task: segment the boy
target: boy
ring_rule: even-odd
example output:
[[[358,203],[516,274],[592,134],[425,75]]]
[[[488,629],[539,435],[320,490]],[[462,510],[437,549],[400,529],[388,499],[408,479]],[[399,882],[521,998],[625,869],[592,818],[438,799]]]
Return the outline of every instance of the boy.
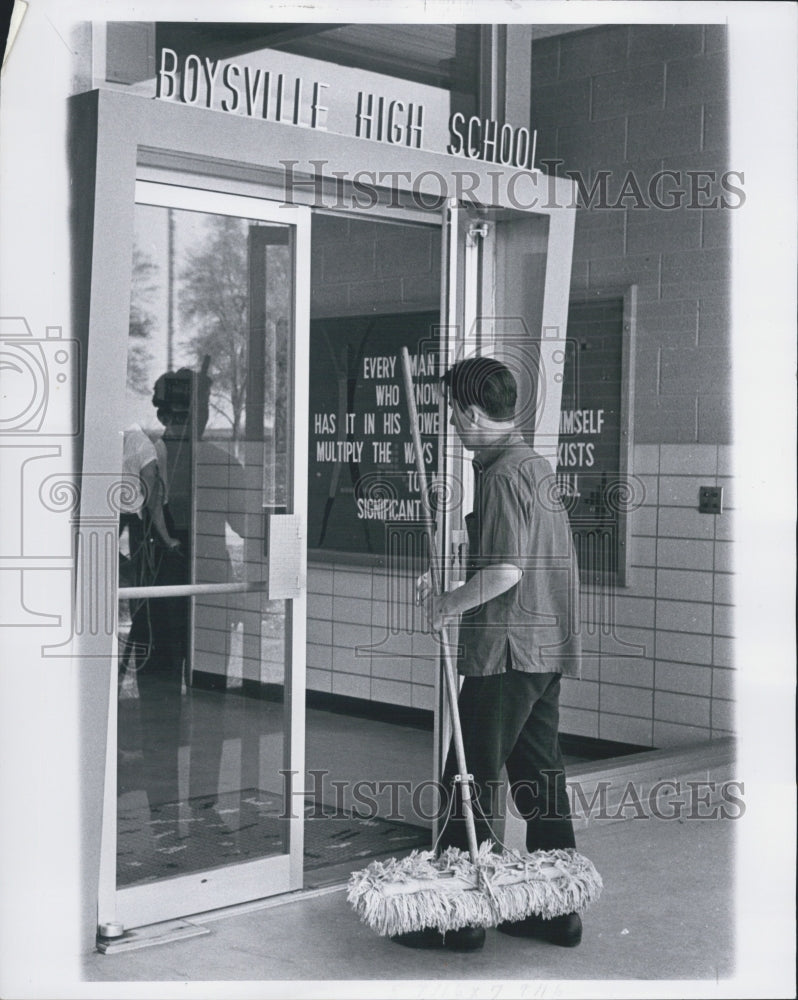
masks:
[[[474,777],[477,842],[494,837],[482,816],[496,815],[490,800],[500,786],[500,770],[505,765],[514,805],[526,822],[526,850],[575,848],[558,734],[560,677],[579,674],[579,578],[568,518],[558,498],[552,495],[553,474],[548,462],[525,443],[515,423],[517,387],[513,374],[503,363],[491,358],[471,358],[455,364],[443,377],[452,411],[450,420],[465,448],[474,452],[475,490],[473,512],[466,517],[469,540],[469,563],[465,585],[439,596],[432,595],[428,574],[419,581],[418,598],[428,602],[430,622],[435,631],[460,616],[458,672],[465,676],[459,699],[467,768]],[[535,917],[498,926],[500,931],[514,936],[538,938],[572,947],[581,941],[581,919],[574,913],[548,921]],[[469,927],[442,935],[433,928],[395,938],[399,943],[414,947],[444,947],[456,950],[475,950],[484,944],[485,929]],[[443,833],[442,845],[467,849],[464,819],[456,807]],[[444,784],[448,789],[458,769],[451,747],[444,772]]]

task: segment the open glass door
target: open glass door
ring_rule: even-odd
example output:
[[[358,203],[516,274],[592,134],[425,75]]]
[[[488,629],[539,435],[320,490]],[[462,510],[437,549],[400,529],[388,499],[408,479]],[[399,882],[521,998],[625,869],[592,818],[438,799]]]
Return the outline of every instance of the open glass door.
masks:
[[[136,926],[296,889],[302,885],[305,607],[306,574],[307,372],[309,210],[279,206],[256,199],[139,182],[136,190],[122,468],[130,499],[121,516],[117,691],[110,712],[99,922]]]
[[[537,215],[505,207],[478,208],[452,201],[443,208],[442,289],[442,323],[446,336],[445,358],[447,367],[460,359],[487,354],[502,360],[515,375],[519,394],[516,422],[530,444],[556,467],[562,375],[564,362],[573,235],[573,211]],[[441,505],[437,527],[444,586],[448,590],[464,583],[467,539],[463,516],[472,509],[473,485],[472,453],[463,451],[442,401],[441,427],[445,428],[437,468],[444,469],[450,483],[449,494],[458,501]],[[451,734],[450,714],[440,685],[436,729],[437,774],[441,774]]]
[[[487,262],[493,258],[485,250],[485,242],[489,247],[490,227],[474,208],[452,199],[442,208],[441,354],[445,369],[473,353],[480,347],[481,327],[478,320],[490,270]],[[465,582],[466,535],[464,516],[469,511],[473,487],[473,473],[470,454],[465,453],[450,422],[446,399],[441,396],[439,422],[441,429],[437,467],[448,486],[451,501],[440,504],[437,515],[436,532],[443,590],[450,590]],[[435,716],[435,773],[438,778],[442,773],[451,737],[451,717],[443,683],[437,685],[437,706]],[[438,837],[439,825],[436,819],[433,833]]]
[[[474,209],[452,200],[443,210],[442,281],[441,312],[445,341],[442,345],[446,368],[485,347],[483,341],[484,331],[479,319],[484,307],[483,299],[487,284],[485,276],[489,273],[491,227]],[[446,542],[440,553],[443,560],[443,584],[446,589],[463,581],[464,568],[460,561],[465,537],[462,505],[443,504],[439,515],[438,536]],[[472,493],[473,483],[470,457],[465,455],[454,430],[449,423],[446,401],[442,399],[441,426],[445,431],[441,439],[443,454],[439,455],[438,467],[445,470],[448,477],[458,484],[457,495],[467,504]]]

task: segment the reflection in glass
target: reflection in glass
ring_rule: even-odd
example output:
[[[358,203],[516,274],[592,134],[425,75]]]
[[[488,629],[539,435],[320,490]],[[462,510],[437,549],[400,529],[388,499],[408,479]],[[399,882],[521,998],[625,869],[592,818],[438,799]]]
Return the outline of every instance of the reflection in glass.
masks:
[[[132,271],[123,472],[141,488],[120,522],[121,587],[170,588],[121,598],[119,618],[120,658],[118,756],[118,884],[125,886],[288,851],[282,779],[285,745],[282,706],[286,656],[286,605],[263,594],[266,512],[291,509],[289,438],[292,255],[291,228],[233,217],[138,205]]]

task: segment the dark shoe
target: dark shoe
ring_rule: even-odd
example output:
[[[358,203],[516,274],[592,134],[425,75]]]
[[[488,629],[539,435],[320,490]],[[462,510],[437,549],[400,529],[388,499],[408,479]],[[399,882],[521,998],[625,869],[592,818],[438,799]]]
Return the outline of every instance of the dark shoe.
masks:
[[[481,949],[485,943],[486,933],[484,928],[468,926],[457,930],[447,931],[444,936],[444,947],[449,950],[456,951],[473,951]]]
[[[485,941],[485,929],[478,927],[467,927],[442,933],[432,926],[422,930],[392,936],[391,940],[404,946],[419,949],[445,948],[454,951],[474,951],[482,948]]]
[[[544,919],[536,915],[532,915],[520,921],[500,923],[497,928],[500,932],[515,937],[534,938],[565,947],[575,947],[581,942],[582,932],[582,923],[579,914],[573,913],[550,919]]]

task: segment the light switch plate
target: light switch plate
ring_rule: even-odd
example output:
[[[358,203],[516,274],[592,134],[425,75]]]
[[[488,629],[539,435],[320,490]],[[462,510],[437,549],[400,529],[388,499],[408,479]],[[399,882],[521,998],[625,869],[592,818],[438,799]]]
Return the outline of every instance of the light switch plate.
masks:
[[[723,510],[723,488],[719,486],[701,486],[699,492],[699,513],[721,514]]]

